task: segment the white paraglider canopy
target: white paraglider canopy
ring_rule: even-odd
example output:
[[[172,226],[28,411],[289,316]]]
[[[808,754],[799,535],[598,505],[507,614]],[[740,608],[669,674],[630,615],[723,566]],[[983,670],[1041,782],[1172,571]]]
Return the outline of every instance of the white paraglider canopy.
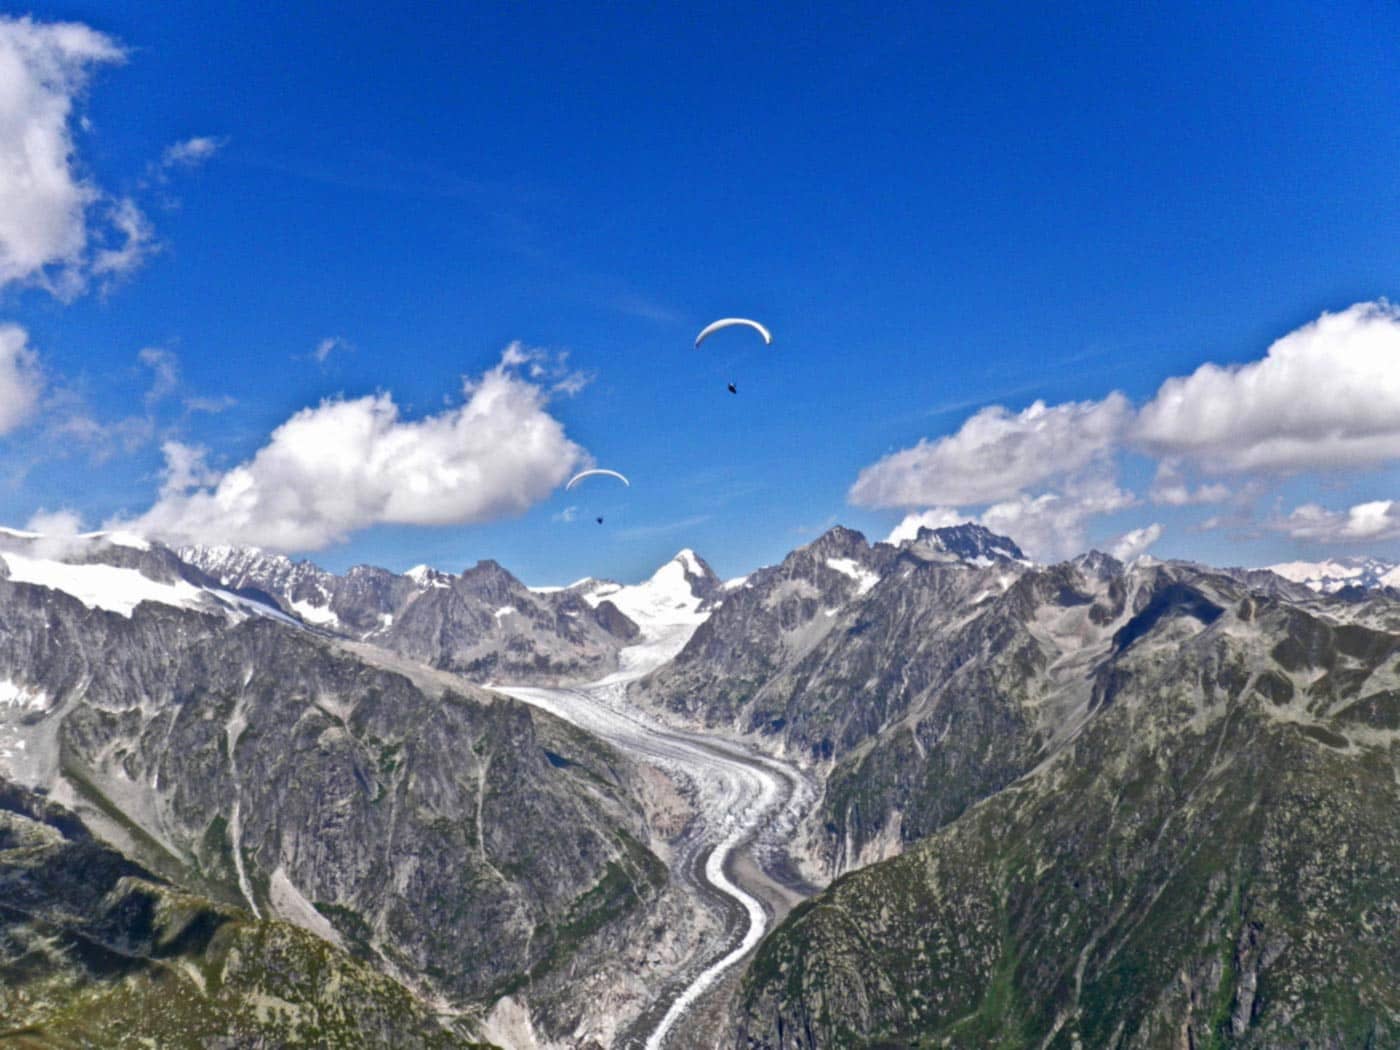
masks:
[[[715,321],[705,327],[696,338],[695,345],[696,349],[712,334],[722,329],[734,326],[746,326],[754,329],[760,334],[766,345],[772,345],[772,336],[768,329],[757,321],[744,318],[724,318]]]
[[[609,476],[621,481],[630,488],[630,481],[623,475],[616,471],[605,469],[589,469],[580,472],[570,479],[566,485],[566,490],[572,490],[581,480],[595,476]]]

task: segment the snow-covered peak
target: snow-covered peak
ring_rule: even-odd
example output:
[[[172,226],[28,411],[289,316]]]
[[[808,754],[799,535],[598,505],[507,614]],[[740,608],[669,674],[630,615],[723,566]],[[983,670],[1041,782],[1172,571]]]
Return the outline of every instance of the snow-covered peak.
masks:
[[[324,574],[324,570],[308,562],[294,562],[285,555],[270,553],[256,547],[221,545],[189,545],[178,548],[176,552],[183,561],[198,568],[229,586],[240,587],[254,580],[269,586],[275,581],[279,585],[296,576],[314,576]]]
[[[1267,566],[1269,570],[1289,581],[1302,584],[1320,593],[1333,593],[1349,586],[1357,586],[1368,589],[1387,586],[1400,588],[1400,566],[1367,557],[1346,557],[1313,562],[1296,561]]]
[[[450,587],[450,576],[425,564],[413,566],[403,574],[420,587]]]
[[[606,599],[638,627],[642,638],[635,660],[624,659],[624,665],[651,663],[674,654],[711,612],[713,598],[723,586],[708,565],[693,551],[686,549],[661,566],[650,578],[639,584],[623,585],[610,581],[580,581],[577,592],[590,606],[597,607]]]

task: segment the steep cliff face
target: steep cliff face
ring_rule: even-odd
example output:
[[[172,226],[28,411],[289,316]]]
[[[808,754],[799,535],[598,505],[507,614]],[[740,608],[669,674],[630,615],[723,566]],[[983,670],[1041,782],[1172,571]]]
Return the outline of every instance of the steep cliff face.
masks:
[[[457,1008],[482,1007],[525,983],[541,1001],[551,1000],[573,967],[613,955],[650,914],[666,885],[666,869],[652,854],[629,763],[600,743],[514,701],[420,675],[416,682],[332,641],[273,618],[203,611],[147,601],[124,613],[94,607],[51,587],[2,580],[0,594],[0,760],[8,775],[74,807],[110,842],[164,877],[220,902],[288,920]],[[584,1006],[558,1002],[542,1023],[566,1025]]]
[[[1027,742],[1021,775],[940,824],[902,855],[848,875],[790,917],[761,948],[746,977],[736,1046],[795,1048],[919,1045],[966,1047],[1381,1046],[1400,1039],[1400,958],[1393,932],[1400,917],[1400,840],[1391,817],[1400,798],[1400,636],[1342,603],[1298,604],[1197,567],[1149,566],[1132,570],[1082,563],[1024,575],[992,605],[1033,639],[1041,657],[1021,664],[1002,690],[968,691],[982,704],[1019,711]],[[958,736],[951,728],[901,767],[911,772],[939,764],[938,749],[974,752],[995,734]],[[899,792],[851,767],[865,798],[892,800]],[[902,802],[904,819],[927,805],[911,794]],[[994,667],[999,646],[981,649],[975,659]]]
[[[19,1045],[131,1047],[328,1047],[483,1048],[449,1021],[442,1021],[402,987],[313,935],[283,922],[255,919],[250,913],[181,891],[94,838],[76,814],[11,783],[0,781],[0,1037]]]
[[[836,527],[811,544],[792,552],[780,565],[760,569],[722,591],[722,600],[672,662],[635,688],[636,694],[713,725],[780,732],[784,725],[782,708],[767,702],[762,690],[771,678],[813,650],[836,625],[836,617],[879,581],[882,570],[897,553],[886,545],[869,546],[858,532]]]

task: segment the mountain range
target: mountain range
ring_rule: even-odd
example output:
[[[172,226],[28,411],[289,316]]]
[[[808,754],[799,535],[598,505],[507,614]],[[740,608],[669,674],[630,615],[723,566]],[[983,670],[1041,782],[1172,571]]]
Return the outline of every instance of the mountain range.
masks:
[[[7,1032],[74,1044],[111,1032],[111,1045],[218,1045],[337,1045],[599,1047],[615,1045],[721,949],[726,901],[698,895],[676,867],[688,837],[721,820],[675,771],[490,687],[618,680],[611,714],[738,746],[811,779],[817,791],[783,834],[796,906],[769,905],[779,923],[666,1047],[1379,1047],[1400,1039],[1400,841],[1391,818],[1400,799],[1400,603],[1393,566],[1335,561],[1251,571],[1089,554],[1053,566],[1034,565],[1011,540],[967,524],[890,545],[838,526],[771,566],[726,583],[689,550],[636,586],[596,580],[533,590],[489,560],[457,574],[357,567],[342,575],[247,548],[164,546],[116,533],[61,539],[0,533],[0,901],[0,1003]],[[183,1004],[160,1032],[141,1021],[162,995]]]

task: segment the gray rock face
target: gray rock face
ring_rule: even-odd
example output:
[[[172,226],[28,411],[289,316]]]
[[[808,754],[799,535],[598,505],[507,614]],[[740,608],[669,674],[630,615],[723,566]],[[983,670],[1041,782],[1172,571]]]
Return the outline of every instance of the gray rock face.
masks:
[[[466,687],[424,687],[344,650],[338,642],[266,617],[241,619],[145,602],[128,615],[91,608],[51,588],[0,582],[0,676],[24,702],[0,707],[0,763],[78,810],[110,841],[156,872],[212,899],[294,922],[458,1007],[487,1003],[528,975],[542,998],[581,960],[611,951],[646,912],[665,883],[665,869],[643,844],[649,835],[629,784],[632,767],[603,746],[525,706]],[[467,586],[493,583],[468,574]]]
[[[1400,633],[1380,605],[1314,598],[1301,603],[1230,574],[1173,564],[1123,569],[1104,559],[1025,572],[997,596],[953,611],[940,633],[963,644],[964,659],[909,705],[898,727],[879,731],[832,772],[828,815],[894,813],[929,830],[900,856],[864,867],[794,912],[760,949],[747,974],[733,1045],[749,1048],[815,1048],[894,1045],[1039,1047],[1390,1046],[1400,1035],[1400,961],[1393,932],[1400,919],[1400,839],[1392,816],[1400,800]],[[973,784],[997,753],[1003,784],[985,776],[962,811],[940,808],[957,785],[944,775],[931,795],[917,789],[927,772],[962,767]]]
[[[674,660],[637,687],[638,694],[716,725],[736,723],[743,729],[760,728],[782,731],[784,714],[763,700],[761,689],[782,668],[792,665],[817,646],[835,626],[837,616],[874,586],[898,552],[887,545],[869,546],[859,533],[838,526],[807,546],[794,551],[777,566],[757,570],[729,593]]]
[[[1011,539],[994,533],[982,526],[970,522],[959,525],[934,529],[921,526],[915,539],[909,543],[910,547],[930,552],[941,552],[957,560],[981,566],[998,561],[1011,561],[1029,565],[1030,561]]]

